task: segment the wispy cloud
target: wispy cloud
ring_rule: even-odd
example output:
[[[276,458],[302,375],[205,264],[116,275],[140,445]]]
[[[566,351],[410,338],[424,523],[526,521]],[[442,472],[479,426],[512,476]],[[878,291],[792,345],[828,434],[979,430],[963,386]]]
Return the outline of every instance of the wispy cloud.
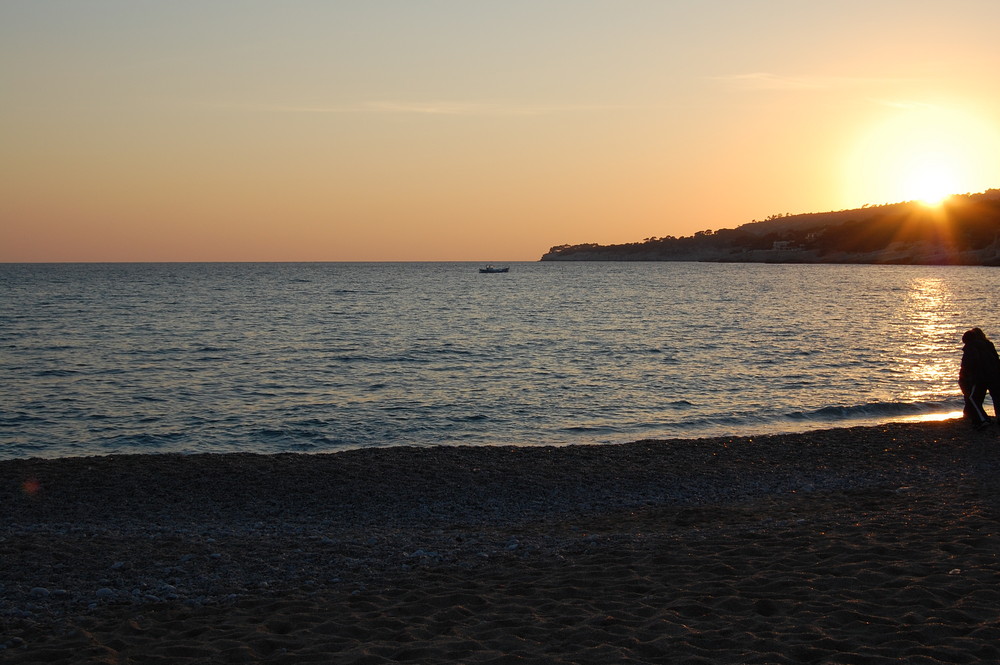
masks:
[[[348,104],[259,105],[251,105],[247,107],[256,110],[273,112],[327,114],[359,114],[368,113],[391,114],[440,115],[476,115],[495,114],[500,113],[483,104],[464,102],[400,102],[378,101]]]
[[[587,104],[522,105],[514,103],[498,103],[455,101],[371,101],[345,104],[251,104],[217,105],[235,107],[261,112],[315,114],[381,114],[443,116],[533,116],[563,113],[578,113],[636,109],[636,106]]]
[[[906,100],[872,99],[874,103],[896,109],[908,111],[930,111],[939,109],[939,106],[931,103]]]
[[[495,105],[471,102],[449,101],[421,102],[382,101],[378,102],[370,102],[363,105],[363,111],[394,114],[439,115],[459,115],[457,116],[515,114],[516,109],[512,107],[501,107]]]
[[[767,72],[747,73],[715,77],[716,80],[720,80],[742,90],[778,90],[797,91],[834,90],[853,89],[902,83],[911,79],[884,77],[859,77],[812,75],[794,76],[784,75]]]
[[[754,90],[811,90],[829,87],[828,82],[816,77],[795,77],[783,76],[765,72],[750,73],[716,77],[717,80],[721,80],[741,89]]]

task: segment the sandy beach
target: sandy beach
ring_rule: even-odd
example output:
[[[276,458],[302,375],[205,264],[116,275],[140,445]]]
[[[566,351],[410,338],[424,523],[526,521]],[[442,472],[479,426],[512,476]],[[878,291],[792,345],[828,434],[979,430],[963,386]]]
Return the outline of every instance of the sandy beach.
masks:
[[[614,446],[382,448],[320,455],[145,455],[0,461],[0,660],[15,663],[973,663],[1000,660],[1000,430],[972,431],[959,421],[852,428],[778,436],[639,442]]]

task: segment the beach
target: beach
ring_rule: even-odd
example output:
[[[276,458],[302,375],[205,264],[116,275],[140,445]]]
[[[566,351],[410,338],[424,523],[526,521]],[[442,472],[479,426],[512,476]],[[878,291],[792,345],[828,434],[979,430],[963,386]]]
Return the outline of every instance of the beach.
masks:
[[[786,435],[658,441],[596,446],[410,447],[368,448],[328,454],[173,454],[0,461],[0,660],[13,663],[857,663],[968,663],[1000,660],[1000,431],[973,431],[959,420],[847,428]]]

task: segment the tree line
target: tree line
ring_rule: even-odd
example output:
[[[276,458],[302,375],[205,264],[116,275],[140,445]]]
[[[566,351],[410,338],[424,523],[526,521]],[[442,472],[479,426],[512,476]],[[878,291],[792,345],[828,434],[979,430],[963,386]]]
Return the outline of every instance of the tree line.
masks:
[[[903,247],[918,247],[943,253],[943,262],[976,262],[975,258],[961,257],[962,254],[996,248],[1000,227],[1000,190],[992,189],[982,193],[953,196],[937,207],[928,207],[915,201],[825,213],[772,215],[761,221],[754,220],[737,228],[699,231],[690,236],[649,237],[639,242],[610,245],[591,243],[559,245],[551,248],[542,260],[682,260],[690,258],[737,260],[755,253],[769,253],[766,260],[782,260],[781,253],[788,253],[787,260],[820,260],[834,258],[839,255],[855,255],[885,252]]]

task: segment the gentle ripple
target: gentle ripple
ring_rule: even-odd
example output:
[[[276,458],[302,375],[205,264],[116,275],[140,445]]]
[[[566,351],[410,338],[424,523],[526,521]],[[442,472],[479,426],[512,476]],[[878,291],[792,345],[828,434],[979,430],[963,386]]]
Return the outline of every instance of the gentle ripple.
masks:
[[[961,405],[956,383],[961,332],[975,324],[999,336],[996,268],[665,263],[513,263],[510,274],[482,275],[469,263],[323,264],[0,264],[0,457],[61,456],[126,452],[323,451],[366,446],[452,444],[556,444],[787,431],[955,412]]]

